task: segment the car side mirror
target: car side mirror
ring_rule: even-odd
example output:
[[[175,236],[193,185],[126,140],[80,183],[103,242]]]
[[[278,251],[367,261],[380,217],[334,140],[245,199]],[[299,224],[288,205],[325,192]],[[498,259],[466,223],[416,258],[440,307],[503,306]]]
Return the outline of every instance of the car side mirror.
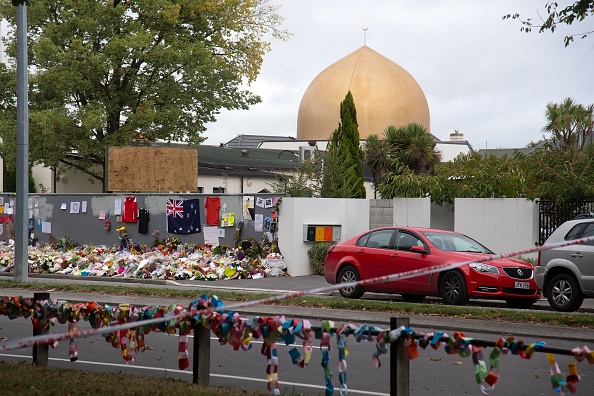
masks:
[[[411,252],[423,254],[427,253],[427,252],[423,246],[412,246],[410,250]]]

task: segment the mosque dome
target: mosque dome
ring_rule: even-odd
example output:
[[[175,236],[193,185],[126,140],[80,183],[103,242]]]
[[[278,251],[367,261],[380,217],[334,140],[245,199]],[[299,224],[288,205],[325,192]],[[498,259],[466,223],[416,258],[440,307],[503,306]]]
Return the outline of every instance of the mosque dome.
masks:
[[[384,129],[391,125],[398,127],[413,122],[423,125],[430,131],[430,119],[428,103],[422,89],[413,77],[402,67],[367,46],[363,46],[328,67],[315,77],[303,95],[299,108],[297,126],[297,140],[328,140],[340,122],[340,104],[350,89],[355,103],[360,139],[366,139],[371,133],[382,137]]]

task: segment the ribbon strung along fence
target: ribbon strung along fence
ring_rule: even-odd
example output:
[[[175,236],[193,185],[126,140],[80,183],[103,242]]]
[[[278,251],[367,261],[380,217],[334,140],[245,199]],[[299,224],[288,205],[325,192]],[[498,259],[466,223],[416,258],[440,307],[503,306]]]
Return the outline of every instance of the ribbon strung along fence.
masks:
[[[492,341],[470,338],[458,331],[449,336],[445,332],[425,333],[415,332],[406,325],[386,331],[376,326],[344,324],[337,327],[332,321],[324,321],[321,326],[312,326],[308,320],[289,319],[284,316],[246,318],[235,312],[225,312],[223,302],[215,296],[209,297],[204,295],[190,303],[187,309],[179,305],[138,307],[122,304],[115,306],[101,305],[94,302],[70,304],[66,302],[48,299],[36,301],[32,298],[14,297],[4,297],[0,299],[0,313],[10,318],[31,317],[35,331],[42,335],[0,344],[0,352],[32,345],[48,344],[53,347],[59,340],[70,339],[69,353],[71,362],[77,360],[78,354],[75,338],[93,333],[102,334],[114,348],[118,348],[123,359],[128,363],[133,362],[136,354],[146,350],[145,336],[152,331],[179,335],[178,361],[181,371],[189,367],[188,352],[188,335],[197,329],[204,328],[216,335],[221,345],[228,344],[235,350],[249,350],[252,346],[251,340],[262,338],[263,344],[261,352],[267,359],[266,375],[270,392],[279,395],[277,342],[283,342],[294,365],[302,368],[309,364],[312,357],[312,341],[318,338],[322,354],[322,363],[326,395],[332,395],[334,391],[330,361],[331,337],[336,336],[336,344],[338,351],[338,390],[341,395],[348,394],[346,358],[348,354],[347,337],[352,336],[356,342],[375,342],[375,350],[372,355],[374,367],[381,367],[380,357],[388,352],[387,345],[399,345],[411,361],[419,356],[419,349],[431,348],[438,349],[442,344],[447,354],[455,354],[473,359],[474,379],[484,393],[492,391],[499,377],[501,355],[510,354],[529,360],[535,352],[547,353],[553,389],[562,394],[569,391],[575,394],[580,378],[576,364],[585,360],[594,365],[594,353],[586,346],[574,348],[570,350],[549,347],[541,342],[525,343],[512,337],[502,338]],[[569,363],[568,374],[564,377],[555,360],[555,355],[566,355],[575,357],[576,363]],[[50,330],[57,323],[68,324],[68,333],[51,334]],[[81,320],[88,321],[93,329],[78,331],[75,324]],[[484,359],[483,348],[493,348],[488,357],[489,367]],[[303,347],[303,356],[294,345],[299,338]],[[400,371],[391,366],[391,372]]]

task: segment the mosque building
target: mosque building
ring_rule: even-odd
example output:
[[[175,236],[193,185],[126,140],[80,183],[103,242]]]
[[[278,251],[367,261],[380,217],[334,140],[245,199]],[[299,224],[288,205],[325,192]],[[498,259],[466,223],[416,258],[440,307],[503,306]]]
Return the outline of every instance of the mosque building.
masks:
[[[292,150],[299,150],[302,157],[304,151],[313,150],[314,146],[324,151],[332,133],[338,127],[340,120],[340,105],[349,91],[353,96],[357,117],[359,135],[362,142],[373,133],[383,139],[383,131],[389,126],[400,127],[414,122],[422,125],[431,133],[429,106],[424,92],[412,75],[399,65],[366,45],[363,46],[329,66],[316,76],[305,91],[298,110],[296,140],[285,137],[260,136],[252,142],[254,148],[262,148]],[[450,161],[462,153],[467,154],[473,150],[458,130],[450,134],[450,140],[442,141],[433,135],[437,149],[442,153],[442,162]],[[236,146],[239,142],[248,140],[246,135],[240,135],[225,145]]]
[[[349,91],[352,93],[356,108],[359,133],[362,140],[373,134],[381,137],[385,128],[391,125],[398,127],[414,122],[422,125],[430,132],[430,116],[428,102],[422,89],[413,76],[400,66],[369,47],[365,45],[328,67],[315,77],[303,95],[298,112],[297,127],[297,140],[328,140],[340,122],[340,105]]]

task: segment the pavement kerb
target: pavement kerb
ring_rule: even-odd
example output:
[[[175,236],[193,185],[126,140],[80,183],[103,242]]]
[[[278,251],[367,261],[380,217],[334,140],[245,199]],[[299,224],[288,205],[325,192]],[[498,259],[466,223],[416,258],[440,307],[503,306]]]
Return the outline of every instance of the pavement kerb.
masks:
[[[423,329],[438,331],[490,334],[504,337],[512,335],[516,337],[530,337],[525,339],[526,343],[537,341],[543,338],[551,338],[584,343],[594,343],[594,330],[590,329],[560,326],[544,326],[536,324],[525,324],[484,320],[420,315],[406,315],[410,321],[410,326],[414,331]],[[240,314],[248,317],[255,316],[270,316],[283,315],[294,318],[307,319],[314,321],[329,320],[339,323],[372,324],[388,329],[390,318],[397,315],[381,312],[344,310],[273,305],[260,305],[239,310]],[[50,291],[50,298],[72,302],[85,302],[94,301],[100,304],[117,305],[123,303],[128,303],[138,306],[179,304],[186,307],[191,299],[178,299],[158,297],[111,295],[84,293],[56,292]],[[32,297],[35,291],[12,288],[0,288],[0,296],[15,296]]]

